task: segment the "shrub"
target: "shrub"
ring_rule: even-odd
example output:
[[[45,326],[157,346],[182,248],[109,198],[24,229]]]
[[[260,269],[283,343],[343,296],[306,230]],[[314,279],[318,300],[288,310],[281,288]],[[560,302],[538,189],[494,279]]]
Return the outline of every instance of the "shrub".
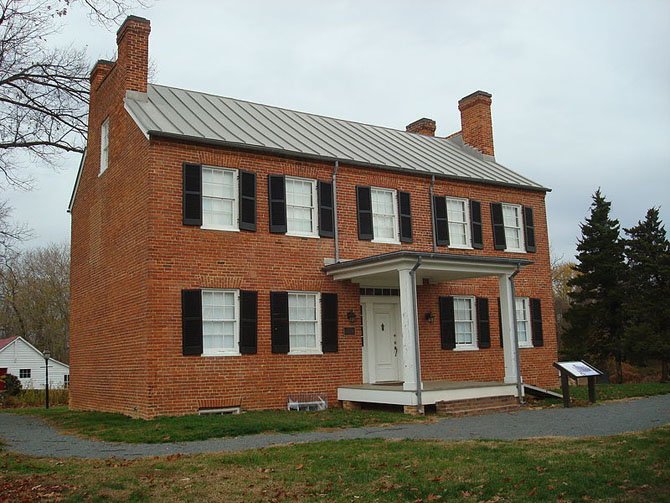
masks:
[[[7,374],[1,377],[3,378],[5,385],[5,392],[4,392],[6,396],[17,396],[21,392],[22,388],[21,382],[15,375],[11,374]]]

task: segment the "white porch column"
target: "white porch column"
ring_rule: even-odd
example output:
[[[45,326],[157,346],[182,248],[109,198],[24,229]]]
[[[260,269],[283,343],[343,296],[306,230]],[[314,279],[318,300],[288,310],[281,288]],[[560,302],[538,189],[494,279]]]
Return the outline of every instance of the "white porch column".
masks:
[[[411,267],[398,270],[399,276],[400,308],[401,320],[402,347],[403,372],[403,389],[413,391],[417,390],[417,380],[416,357],[418,349],[415,342],[418,337],[415,333],[414,318],[415,305],[414,300],[414,287],[410,273]]]
[[[511,384],[517,383],[517,377],[519,373],[517,366],[516,352],[518,349],[514,343],[513,320],[514,320],[512,300],[512,290],[509,278],[511,277],[507,274],[499,276],[500,307],[501,311],[502,333],[504,356],[504,363],[505,373],[504,382]]]

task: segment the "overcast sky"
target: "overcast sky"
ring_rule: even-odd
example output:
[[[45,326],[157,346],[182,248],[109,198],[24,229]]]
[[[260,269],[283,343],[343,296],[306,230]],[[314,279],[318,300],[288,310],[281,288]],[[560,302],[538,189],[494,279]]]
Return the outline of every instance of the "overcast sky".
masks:
[[[494,141],[497,161],[554,190],[547,195],[551,246],[557,258],[572,259],[580,224],[587,215],[592,193],[600,186],[624,228],[635,224],[651,206],[660,206],[663,222],[670,223],[670,1],[453,2],[347,1],[313,2],[158,0],[151,8],[133,13],[151,19],[150,58],[156,70],[153,82],[399,129],[422,116],[437,120],[437,135],[443,136],[461,129],[457,100],[479,88],[493,94]],[[68,241],[70,219],[66,211],[79,161],[69,156],[58,170],[35,166],[36,189],[27,193],[6,191],[16,218],[33,228],[35,237],[26,246]],[[74,10],[67,16],[58,44],[86,45],[91,61],[114,56],[116,26],[109,30],[91,24],[82,11]]]

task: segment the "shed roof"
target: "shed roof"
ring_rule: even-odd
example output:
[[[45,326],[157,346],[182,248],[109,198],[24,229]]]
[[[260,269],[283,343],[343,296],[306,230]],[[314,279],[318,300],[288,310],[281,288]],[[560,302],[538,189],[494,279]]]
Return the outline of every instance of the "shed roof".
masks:
[[[18,336],[15,336],[7,338],[1,339],[0,340],[0,351],[11,343],[18,338]]]
[[[463,144],[459,136],[448,138],[432,137],[389,128],[327,117],[193,91],[157,85],[149,85],[146,93],[128,91],[125,100],[125,108],[146,136],[159,136],[268,152],[305,158],[335,161],[357,165],[404,171],[427,175],[545,191],[550,190],[496,162],[492,157],[485,156],[475,149]]]

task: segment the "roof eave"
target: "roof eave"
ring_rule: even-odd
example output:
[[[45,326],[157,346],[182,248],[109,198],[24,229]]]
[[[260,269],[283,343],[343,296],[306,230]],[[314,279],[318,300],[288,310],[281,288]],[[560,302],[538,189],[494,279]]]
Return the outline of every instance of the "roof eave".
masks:
[[[399,166],[393,166],[362,162],[346,158],[331,157],[293,151],[277,148],[239,143],[165,132],[157,130],[148,130],[144,133],[150,137],[163,138],[186,142],[208,145],[228,147],[247,151],[269,153],[283,157],[313,160],[325,162],[338,162],[356,166],[369,167],[428,177],[434,176],[441,179],[464,181],[477,184],[516,188],[538,192],[550,192],[552,189],[541,186],[508,183],[490,180],[479,180],[467,177],[462,177],[412,169]]]

